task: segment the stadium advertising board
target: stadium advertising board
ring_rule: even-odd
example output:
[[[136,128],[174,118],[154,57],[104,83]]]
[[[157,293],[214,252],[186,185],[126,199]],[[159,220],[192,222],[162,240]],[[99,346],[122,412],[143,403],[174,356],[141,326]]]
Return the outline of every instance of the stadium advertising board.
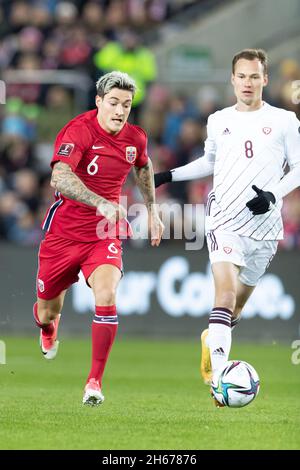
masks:
[[[206,251],[193,252],[185,251],[179,245],[155,250],[137,250],[126,248],[124,256],[125,273],[119,287],[117,301],[120,324],[119,334],[129,334],[153,336],[194,336],[207,324],[208,314],[212,306],[214,293],[212,278]],[[294,262],[298,253],[286,252],[279,252],[273,261],[269,270],[261,280],[244,310],[243,319],[235,333],[239,339],[278,340],[290,340],[299,336],[299,319],[297,313],[297,306],[300,302],[300,294],[297,283],[299,276],[299,264]],[[2,330],[8,332],[27,333],[34,330],[31,311],[34,295],[34,283],[36,267],[36,250],[8,245],[1,245],[0,250],[3,269],[1,276],[1,305],[0,310]],[[91,292],[81,275],[80,281],[71,288],[67,296],[63,313],[62,330],[66,333],[89,333],[89,326],[94,308]]]

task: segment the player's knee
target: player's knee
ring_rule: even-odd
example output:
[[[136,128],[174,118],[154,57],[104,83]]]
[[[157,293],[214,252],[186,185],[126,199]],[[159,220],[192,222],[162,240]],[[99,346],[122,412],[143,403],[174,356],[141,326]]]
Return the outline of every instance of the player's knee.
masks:
[[[232,311],[232,313],[235,309],[236,303],[236,294],[234,290],[227,290],[217,294],[216,299],[216,306],[226,308]]]
[[[116,291],[112,286],[102,286],[101,288],[97,289],[96,289],[95,293],[96,305],[112,305],[115,303],[115,299]]]

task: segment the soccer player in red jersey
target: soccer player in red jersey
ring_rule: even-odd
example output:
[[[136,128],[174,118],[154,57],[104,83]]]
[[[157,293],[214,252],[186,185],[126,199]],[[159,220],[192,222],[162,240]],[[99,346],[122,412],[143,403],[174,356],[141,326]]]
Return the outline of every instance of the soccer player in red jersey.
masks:
[[[95,300],[95,314],[92,326],[92,363],[84,391],[83,404],[100,405],[104,399],[101,389],[102,378],[107,360],[117,331],[118,321],[115,303],[116,290],[122,275],[122,243],[120,238],[129,227],[126,218],[126,209],[118,203],[122,187],[130,170],[134,168],[136,182],[142,194],[148,211],[152,246],[158,246],[161,240],[163,225],[156,210],[153,171],[151,162],[147,155],[147,136],[143,129],[127,122],[136,88],[135,83],[127,74],[115,71],[102,76],[97,83],[96,109],[79,115],[69,122],[59,133],[56,139],[53,158],[51,163],[52,169],[51,186],[56,190],[55,194],[56,200],[49,209],[42,225],[46,235],[40,246],[37,279],[37,301],[34,305],[33,312],[36,323],[40,330],[40,346],[45,358],[52,359],[56,356],[58,348],[57,331],[66,291],[77,280],[80,269],[93,292]]]

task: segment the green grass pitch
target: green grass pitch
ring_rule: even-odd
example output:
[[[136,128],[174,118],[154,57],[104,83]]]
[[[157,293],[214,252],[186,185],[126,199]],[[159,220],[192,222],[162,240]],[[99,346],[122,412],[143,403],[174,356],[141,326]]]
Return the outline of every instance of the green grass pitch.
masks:
[[[213,406],[206,386],[202,384],[198,373],[200,349],[197,340],[181,341],[158,341],[126,339],[117,339],[108,364],[103,389],[106,399],[102,406],[93,408],[81,406],[82,392],[89,364],[90,343],[88,339],[62,338],[58,357],[53,361],[46,361],[41,355],[36,338],[9,338],[5,339],[7,351],[7,365],[0,365],[0,449],[104,449],[108,450],[143,449],[147,450],[160,449],[300,449],[300,365],[293,365],[291,361],[292,350],[289,346],[275,345],[234,344],[231,355],[232,359],[245,359],[257,369],[261,380],[261,390],[256,400],[247,407],[240,409],[218,409]]]

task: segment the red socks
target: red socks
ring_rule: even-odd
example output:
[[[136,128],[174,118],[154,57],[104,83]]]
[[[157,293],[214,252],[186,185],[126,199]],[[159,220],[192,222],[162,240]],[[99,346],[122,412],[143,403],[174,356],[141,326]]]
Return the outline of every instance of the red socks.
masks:
[[[52,335],[54,331],[54,326],[52,321],[50,324],[42,324],[39,319],[38,314],[37,302],[36,302],[33,307],[33,315],[37,326],[42,329],[43,333],[43,335],[48,336],[52,336]]]
[[[102,378],[107,360],[117,332],[118,324],[118,319],[115,305],[111,306],[96,306],[96,311],[92,325],[92,363],[90,372],[87,381],[91,378],[98,380],[101,387]],[[42,329],[44,336],[51,336],[54,331],[54,327],[53,322],[47,325],[42,324],[39,319],[37,309],[37,303],[35,303],[33,307],[33,316],[38,327]]]
[[[92,378],[98,379],[101,387],[102,378],[107,360],[116,335],[118,326],[118,319],[115,305],[110,306],[96,306],[96,313],[92,325],[92,366],[87,381]]]

